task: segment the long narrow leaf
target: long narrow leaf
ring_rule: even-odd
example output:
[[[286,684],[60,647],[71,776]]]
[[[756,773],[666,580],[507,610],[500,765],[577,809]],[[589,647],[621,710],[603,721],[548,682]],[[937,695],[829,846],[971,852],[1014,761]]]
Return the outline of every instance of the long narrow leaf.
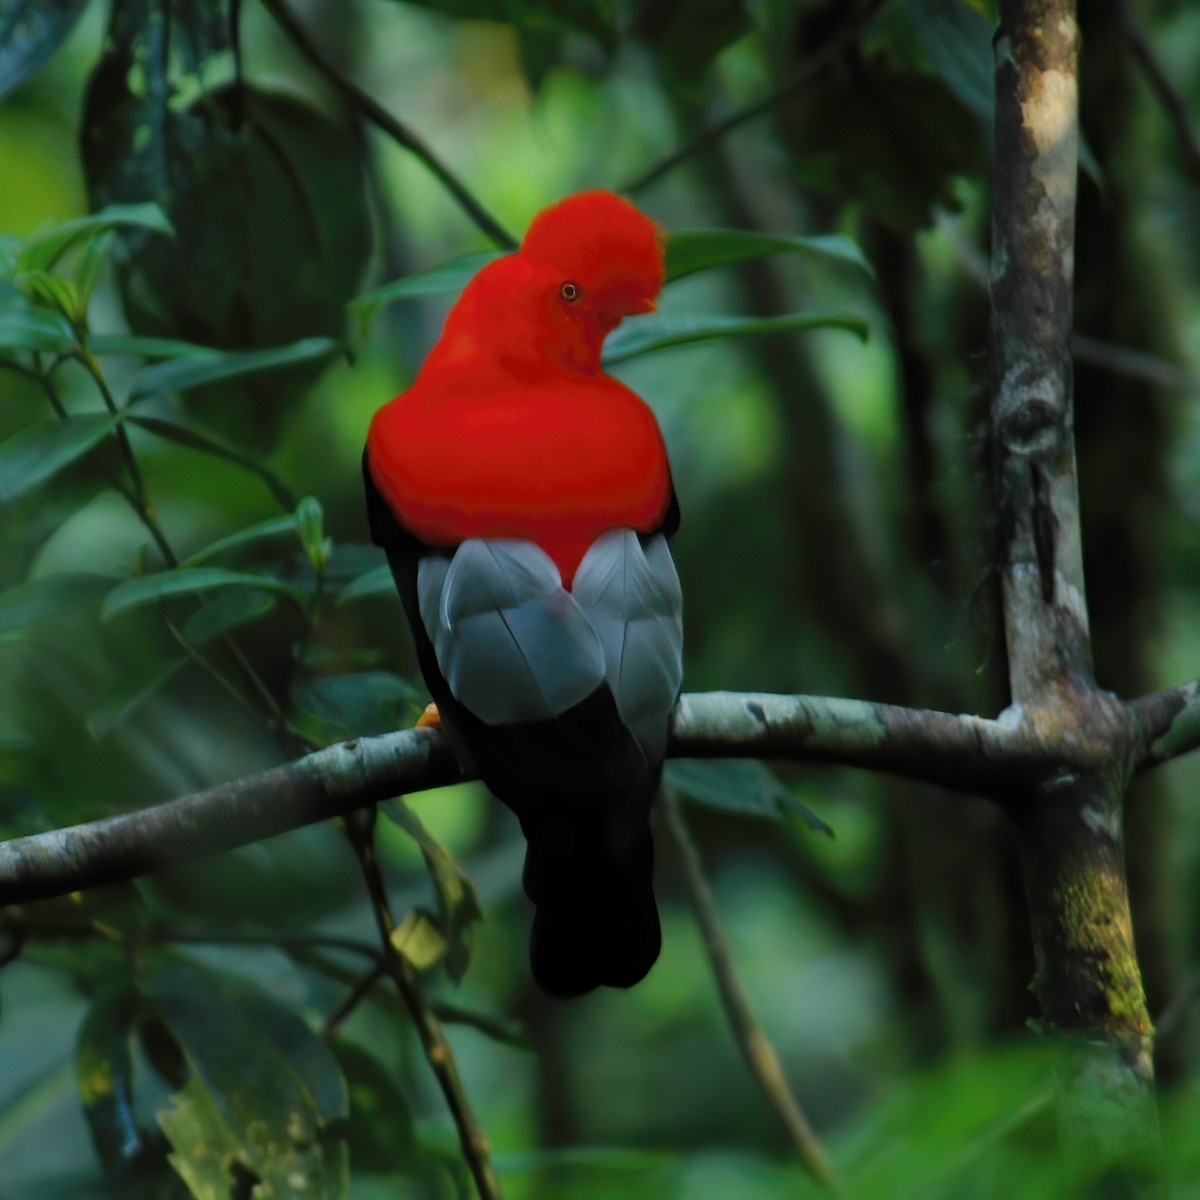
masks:
[[[70,417],[64,421],[45,421],[23,428],[0,444],[0,505],[14,501],[87,454],[120,424],[123,415],[85,414]]]
[[[873,277],[873,268],[856,242],[842,235],[782,236],[744,230],[715,229],[680,231],[669,236],[666,249],[666,276],[669,281],[682,278],[702,270],[741,263],[780,253],[800,253],[835,263],[854,267]]]
[[[381,307],[400,299],[429,295],[458,293],[482,267],[502,256],[504,252],[489,251],[459,256],[427,271],[411,274],[356,297],[346,306],[365,327]]]
[[[354,579],[340,590],[336,603],[340,604],[370,596],[394,594],[395,583],[389,566],[385,564],[368,571]]]
[[[69,353],[75,344],[75,338],[68,321],[58,312],[21,304],[6,306],[0,313],[0,351],[41,351]]]
[[[206,360],[221,356],[223,352],[217,349],[179,340],[142,335],[113,335],[93,334],[89,339],[91,347],[96,354],[122,355],[154,359],[177,359]]]
[[[180,567],[176,569],[128,580],[120,584],[109,593],[101,609],[101,619],[108,620],[121,612],[181,595],[192,595],[227,587],[248,587],[287,595],[301,603],[307,600],[307,593],[302,589],[270,577],[215,568]]]
[[[175,234],[163,210],[153,202],[135,204],[112,205],[92,215],[58,224],[35,234],[27,241],[19,263],[25,270],[47,270],[72,246],[95,238],[111,229],[119,227],[138,227],[168,236]]]
[[[828,313],[793,313],[764,318],[728,316],[719,314],[660,314],[632,319],[608,340],[604,357],[605,366],[615,365],[652,352],[670,347],[723,338],[791,332],[800,332],[826,328],[846,330],[866,341],[869,327],[864,319],[850,314]]]
[[[282,347],[258,350],[220,352],[210,357],[178,359],[157,364],[144,370],[133,380],[128,399],[133,402],[152,395],[176,393],[260,372],[287,367],[329,356],[337,350],[339,344],[329,337],[310,337]]]
[[[195,566],[228,551],[287,534],[294,536],[296,532],[296,521],[294,516],[288,515],[260,522],[222,538],[201,549],[184,559],[181,566]]]

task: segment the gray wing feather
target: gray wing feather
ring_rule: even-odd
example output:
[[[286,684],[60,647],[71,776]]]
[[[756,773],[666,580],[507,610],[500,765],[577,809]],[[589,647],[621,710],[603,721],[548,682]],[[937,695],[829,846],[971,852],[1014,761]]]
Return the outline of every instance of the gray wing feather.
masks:
[[[682,593],[666,540],[661,534],[648,539],[645,545],[633,530],[619,529],[606,532],[590,547],[575,576],[572,594],[598,634],[604,652],[605,674],[623,719],[652,757],[659,757],[665,749],[667,718],[678,697],[682,679]]]
[[[455,698],[480,719],[491,724],[552,718],[589,696],[605,678],[604,655],[595,632],[570,593],[563,589],[557,566],[539,547],[527,541],[471,539],[461,544],[451,560],[428,555],[418,566],[418,607],[441,670]]]

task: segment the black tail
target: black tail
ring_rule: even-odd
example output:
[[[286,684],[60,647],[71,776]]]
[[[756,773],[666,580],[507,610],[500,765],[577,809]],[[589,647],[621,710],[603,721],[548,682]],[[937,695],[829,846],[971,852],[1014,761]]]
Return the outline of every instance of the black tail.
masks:
[[[619,841],[625,843],[619,849],[613,846],[611,818],[602,820],[593,812],[575,810],[541,820],[536,827],[525,826],[529,843],[524,876],[525,890],[536,906],[530,949],[532,971],[537,984],[548,993],[563,998],[575,997],[602,985],[629,988],[644,978],[659,956],[661,935],[652,881],[655,852],[647,827]]]

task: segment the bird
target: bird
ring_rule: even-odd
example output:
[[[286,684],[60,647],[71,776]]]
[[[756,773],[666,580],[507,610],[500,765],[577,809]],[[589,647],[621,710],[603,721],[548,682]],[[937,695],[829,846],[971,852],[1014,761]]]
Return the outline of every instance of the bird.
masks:
[[[600,365],[604,340],[625,318],[654,311],[664,278],[665,237],[652,219],[612,191],[594,190],[570,195],[535,215],[517,249],[488,263],[466,285],[410,387],[376,411],[369,428],[362,466],[372,539],[386,551],[438,719],[460,758],[517,817],[527,843],[522,885],[534,908],[529,954],[533,979],[550,996],[574,998],[601,986],[629,988],[643,979],[660,955],[661,931],[653,885],[652,807],[659,790],[671,716],[682,682],[682,592],[667,540],[678,528],[680,515],[664,438],[650,406]]]

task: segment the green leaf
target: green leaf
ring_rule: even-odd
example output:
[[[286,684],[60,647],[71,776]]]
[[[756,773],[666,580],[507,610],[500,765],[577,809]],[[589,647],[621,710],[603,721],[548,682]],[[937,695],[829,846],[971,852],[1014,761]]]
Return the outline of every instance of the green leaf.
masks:
[[[201,608],[187,616],[181,630],[193,646],[200,648],[212,641],[267,615],[277,606],[277,596],[270,592],[247,589],[233,589],[220,592],[204,602]]]
[[[181,631],[193,648],[200,649],[212,641],[269,614],[277,605],[277,597],[271,593],[246,589],[228,589],[218,593],[183,621]],[[161,666],[148,677],[124,678],[118,693],[86,716],[86,726],[92,737],[99,740],[111,734],[147,701],[156,695],[194,661],[182,652]]]
[[[247,587],[286,595],[303,604],[307,599],[307,594],[303,589],[266,576],[206,567],[180,567],[173,570],[127,580],[116,587],[109,593],[101,610],[102,620],[108,620],[122,612],[176,596],[197,594],[225,587]]]
[[[206,434],[172,421],[167,421],[159,418],[130,414],[127,419],[133,424],[165,439],[173,441],[190,449],[221,459],[248,471],[261,479],[278,503],[290,512],[295,508],[295,500],[288,488],[270,469],[250,458],[221,444]]]
[[[687,798],[708,807],[738,814],[779,819],[785,810],[798,814],[813,830],[834,837],[834,830],[822,818],[796,799],[791,792],[763,762],[752,759],[698,759],[678,758],[668,761],[664,771],[665,782]]]
[[[69,417],[64,421],[44,421],[23,428],[0,444],[0,505],[9,503],[45,482],[62,470],[85,456],[113,431],[122,419],[122,415],[83,414]]]
[[[395,582],[389,565],[385,564],[367,571],[346,585],[338,595],[336,603],[340,604],[370,596],[395,595]]]
[[[294,535],[296,531],[296,518],[290,514],[260,522],[222,538],[195,552],[183,560],[181,565],[191,567],[230,551],[288,535]]]
[[[111,249],[114,236],[113,231],[109,230],[89,242],[80,258],[74,277],[74,284],[79,300],[80,307],[77,316],[81,319],[85,317],[98,274]]]
[[[868,335],[868,325],[864,319],[850,314],[828,313],[796,313],[760,318],[705,314],[658,314],[628,319],[607,341],[603,360],[606,366],[612,366],[666,348],[722,338],[806,331],[827,328],[847,330],[865,341]]]
[[[449,853],[426,828],[417,815],[400,799],[395,799],[382,806],[381,810],[416,841],[422,852],[437,896],[441,930],[447,942],[446,971],[455,982],[460,981],[469,963],[472,950],[475,923],[483,918],[475,884],[455,862]]]
[[[255,1191],[265,1197],[309,1196],[323,1200],[343,1200],[348,1194],[348,1159],[339,1128],[349,1112],[346,1085],[332,1052],[293,1011],[252,985],[234,977],[188,965],[174,964],[151,969],[146,986],[157,1012],[185,1058],[192,1077],[158,1118],[173,1147],[172,1164],[198,1196],[231,1197],[229,1171],[235,1161],[259,1179]],[[210,1191],[196,1191],[192,1179],[202,1182]]]
[[[361,328],[365,329],[380,308],[401,299],[422,296],[458,293],[482,267],[502,256],[504,251],[488,251],[459,256],[427,271],[411,274],[358,296],[348,303],[347,308],[359,320]]]
[[[89,242],[114,229],[132,227],[172,237],[174,232],[162,209],[155,203],[113,204],[89,216],[57,224],[35,233],[28,239],[18,265],[27,270],[49,270],[66,251],[77,244]]]
[[[366,671],[299,679],[293,687],[290,697],[300,730],[320,743],[329,744],[353,737],[380,734],[411,724],[424,702],[422,695],[403,677],[387,671]]]
[[[446,939],[439,929],[437,920],[424,909],[416,908],[409,911],[401,922],[390,934],[391,945],[418,971],[428,971],[445,957],[447,949]]]
[[[228,1200],[235,1195],[237,1183],[231,1169],[243,1151],[239,1139],[223,1116],[215,1098],[198,1077],[192,1077],[181,1091],[171,1096],[171,1107],[158,1110],[158,1122],[173,1150],[167,1159],[186,1185],[193,1200]]]
[[[903,9],[917,42],[938,74],[967,108],[990,123],[994,107],[994,69],[992,43],[995,25],[961,0],[911,0]]]
[[[76,1044],[75,1067],[80,1096],[97,1153],[106,1171],[114,1171],[137,1156],[142,1147],[143,1137],[134,1116],[133,1069],[130,1040],[141,1011],[141,997],[131,989],[103,994],[92,1006],[80,1029]]]
[[[117,273],[129,325],[135,333],[177,338],[230,351],[268,349],[319,336],[342,340],[346,324],[345,304],[358,290],[372,243],[361,150],[343,125],[297,97],[266,91],[239,81],[201,89],[177,60],[229,51],[228,13],[188,49],[187,38],[200,27],[193,11],[214,12],[213,0],[189,4],[187,21],[136,20],[113,13],[124,34],[111,40],[92,77],[85,106],[83,150],[92,203],[155,200],[162,205],[178,235],[170,245],[139,230],[122,230]],[[184,403],[243,446],[270,449],[288,427],[287,419],[327,362],[322,354],[288,357],[268,380],[253,373],[221,378],[221,388],[189,384]]]
[[[670,234],[666,247],[666,279],[673,281],[703,270],[745,262],[780,253],[798,252],[831,262],[855,267],[873,278],[874,270],[854,239],[840,235],[784,236],[735,229],[681,231]]]
[[[0,98],[12,91],[36,72],[68,34],[86,5],[86,0],[4,0],[0,5]]]
[[[131,403],[150,396],[178,393],[232,379],[309,362],[330,355],[338,349],[338,343],[327,337],[306,338],[287,346],[259,350],[223,351],[207,356],[195,356],[176,359],[146,368],[135,377],[130,386],[129,399]]]
[[[0,593],[0,635],[24,631],[40,623],[85,608],[98,607],[101,597],[112,585],[112,580],[105,576],[81,573],[64,573],[36,577],[14,586]]]
[[[43,269],[24,270],[14,277],[13,283],[31,299],[57,311],[69,320],[78,320],[82,315],[81,299],[74,284]]]
[[[348,1085],[350,1109],[348,1132],[350,1155],[357,1171],[418,1168],[420,1164],[412,1115],[408,1099],[397,1083],[396,1072],[387,1069],[359,1043],[338,1037],[330,1045]]]
[[[88,342],[97,355],[107,354],[156,359],[208,359],[221,354],[221,350],[176,339],[136,335],[114,335],[92,334]]]
[[[59,312],[30,306],[23,303],[7,305],[0,311],[0,352],[24,350],[69,353],[75,348],[75,336],[68,320]]]

